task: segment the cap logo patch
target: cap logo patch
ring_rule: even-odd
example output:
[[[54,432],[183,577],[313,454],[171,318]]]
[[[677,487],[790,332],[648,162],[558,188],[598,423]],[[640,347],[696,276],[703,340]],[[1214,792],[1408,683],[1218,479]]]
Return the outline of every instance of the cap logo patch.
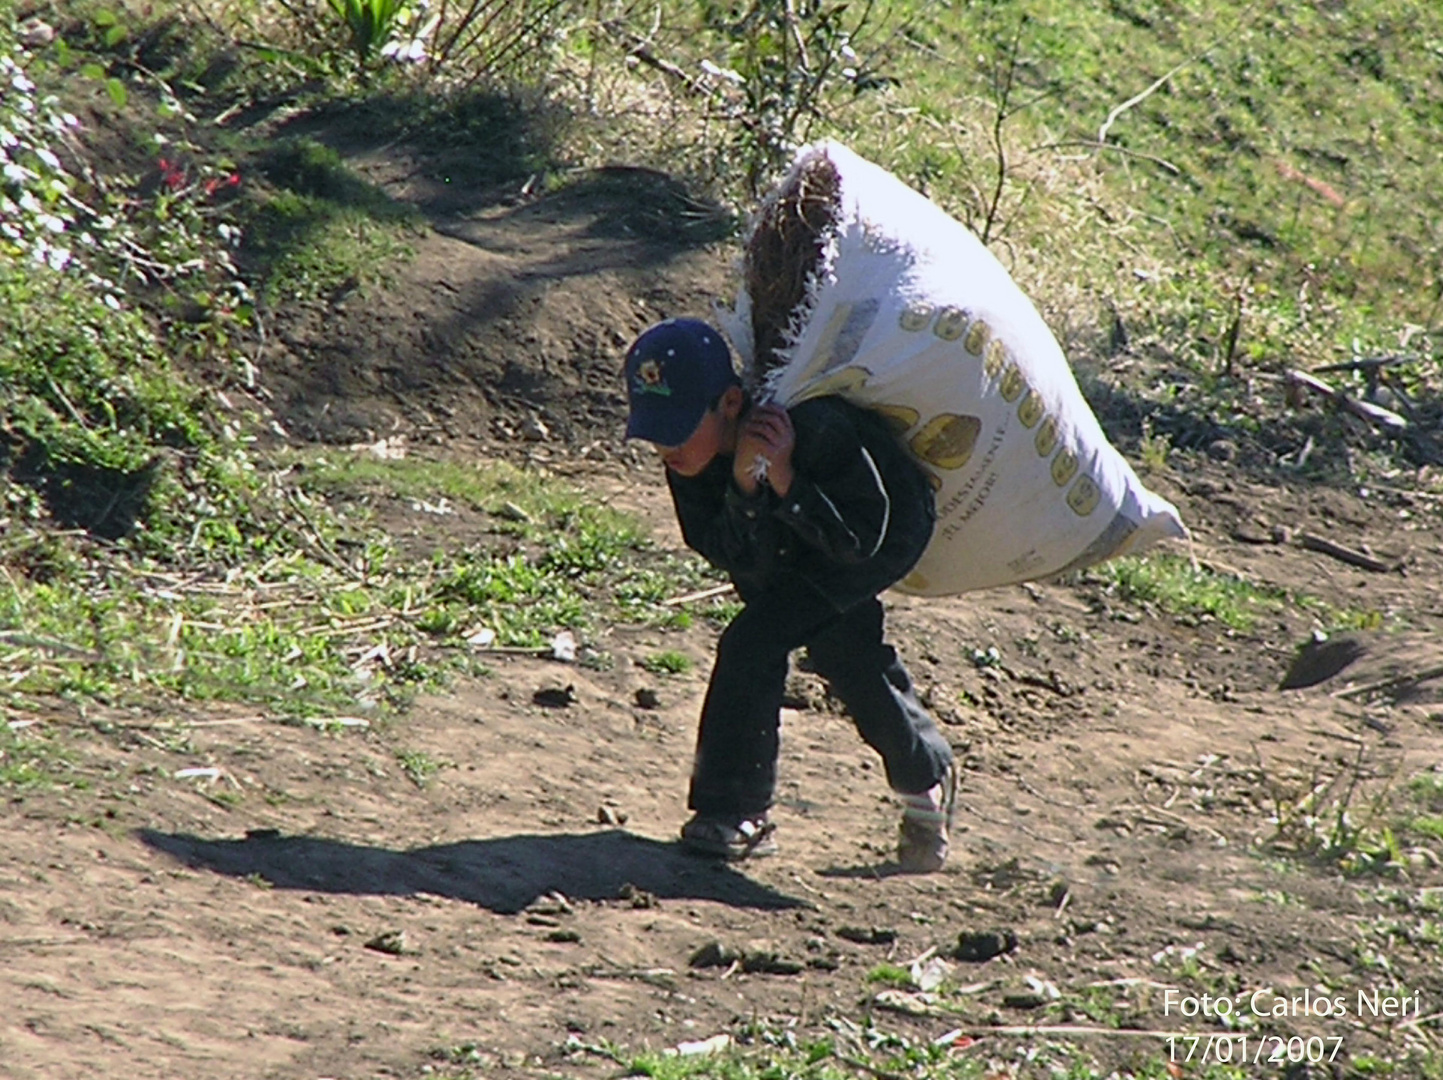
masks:
[[[672,390],[664,379],[661,365],[654,359],[647,359],[637,367],[636,372],[635,384],[637,392],[655,394],[663,396],[671,396]]]

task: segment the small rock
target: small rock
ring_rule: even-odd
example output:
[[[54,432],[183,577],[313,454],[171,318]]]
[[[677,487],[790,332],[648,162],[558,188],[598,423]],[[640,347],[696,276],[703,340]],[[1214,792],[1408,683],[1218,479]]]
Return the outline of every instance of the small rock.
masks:
[[[549,927],[557,927],[561,925],[558,919],[550,915],[532,914],[527,916],[526,922],[530,925]]]
[[[569,684],[562,688],[551,687],[538,689],[533,693],[532,700],[535,704],[550,708],[563,708],[575,704],[578,699],[573,685]]]
[[[1047,999],[1043,994],[1030,990],[1020,990],[1004,994],[1002,998],[1002,1003],[1004,1007],[1021,1010],[1030,1010],[1039,1008],[1047,1003]]]
[[[890,944],[896,941],[898,935],[896,929],[875,927],[840,926],[836,931],[837,936],[857,944],[874,945]]]
[[[390,930],[382,933],[365,942],[365,948],[390,955],[397,956],[404,955],[411,951],[405,930]]]
[[[1237,457],[1238,451],[1237,444],[1227,439],[1218,439],[1210,443],[1207,447],[1207,453],[1213,460],[1223,463],[1230,463]]]
[[[46,47],[54,40],[56,33],[55,29],[36,15],[26,19],[16,27],[16,38],[21,45],[28,49],[34,49]]]
[[[571,929],[557,929],[552,931],[545,936],[546,940],[550,942],[561,943],[579,943],[581,940],[580,934],[576,931]]]
[[[520,432],[523,439],[534,442],[545,441],[550,437],[549,428],[538,418],[532,417],[521,423]]]
[[[783,955],[777,947],[771,942],[760,941],[749,943],[744,951],[741,962],[742,970],[749,973],[789,975],[799,974],[806,969],[804,963]]]
[[[575,911],[568,898],[558,891],[552,891],[538,897],[526,906],[524,910],[529,914],[536,915],[570,915]]]
[[[1019,943],[1017,935],[1013,930],[1004,928],[979,932],[962,931],[959,935],[958,944],[953,954],[956,959],[967,962],[984,962],[1017,949]]]
[[[648,687],[637,688],[634,697],[635,703],[638,707],[649,710],[660,707],[660,698],[656,690]]]
[[[630,817],[626,812],[603,804],[597,810],[597,820],[600,824],[616,826],[625,824]]]
[[[660,903],[657,897],[652,893],[638,887],[631,883],[624,883],[618,891],[618,898],[629,902],[633,909],[647,909],[660,907]]]
[[[725,944],[718,940],[713,940],[698,948],[687,961],[692,968],[726,967],[743,959],[741,951]]]

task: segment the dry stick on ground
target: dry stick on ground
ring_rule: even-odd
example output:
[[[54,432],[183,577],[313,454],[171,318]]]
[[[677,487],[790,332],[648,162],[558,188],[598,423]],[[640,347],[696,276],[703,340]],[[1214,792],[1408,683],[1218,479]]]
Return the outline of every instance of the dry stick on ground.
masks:
[[[732,591],[734,586],[730,583],[726,583],[690,593],[677,596],[661,601],[662,606],[677,606],[724,595]]]
[[[1359,568],[1374,572],[1389,572],[1397,569],[1401,566],[1400,562],[1386,562],[1362,552],[1351,549],[1327,539],[1310,533],[1302,533],[1297,538],[1298,545],[1305,549],[1323,554]]]
[[[1373,683],[1334,692],[1331,696],[1338,698],[1350,698],[1363,696],[1380,691],[1409,687],[1431,679],[1443,677],[1443,665],[1436,665],[1417,672],[1397,675]]]
[[[1352,397],[1313,375],[1294,369],[1290,369],[1283,374],[1290,391],[1290,404],[1299,405],[1304,391],[1311,390],[1361,419],[1396,432],[1406,431],[1409,426],[1407,420],[1396,412]]]

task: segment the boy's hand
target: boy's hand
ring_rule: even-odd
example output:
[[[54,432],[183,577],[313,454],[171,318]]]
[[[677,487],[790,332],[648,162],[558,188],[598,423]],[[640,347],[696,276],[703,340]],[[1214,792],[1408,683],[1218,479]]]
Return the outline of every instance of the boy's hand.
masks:
[[[795,447],[795,431],[786,409],[773,405],[760,405],[754,407],[743,420],[739,431],[734,463],[734,477],[740,489],[748,495],[755,494],[759,480],[765,480],[781,497],[787,494],[793,481],[792,454]]]

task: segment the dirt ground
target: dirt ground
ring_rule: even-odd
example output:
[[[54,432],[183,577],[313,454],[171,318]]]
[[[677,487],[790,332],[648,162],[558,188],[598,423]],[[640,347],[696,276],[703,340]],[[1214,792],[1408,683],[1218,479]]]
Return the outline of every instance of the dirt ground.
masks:
[[[1310,688],[1278,689],[1316,614],[1290,602],[1246,633],[1117,603],[1097,580],[1021,586],[945,600],[890,599],[891,632],[966,767],[959,830],[949,867],[930,877],[891,872],[898,810],[877,765],[813,675],[797,674],[784,723],[778,857],[728,868],[688,858],[674,846],[715,628],[662,632],[615,626],[598,642],[618,660],[609,671],[505,654],[380,730],[315,730],[221,709],[157,718],[89,708],[72,746],[90,789],[18,794],[5,806],[0,898],[0,1074],[20,1080],[72,1077],[417,1077],[429,1074],[612,1076],[608,1047],[653,1052],[714,1036],[857,1040],[862,1024],[924,1042],[962,1028],[956,1055],[992,1062],[995,1076],[1040,1075],[1071,1052],[1106,1069],[1168,1058],[1160,1032],[1223,1032],[1211,1019],[1183,1016],[1167,991],[1281,998],[1343,997],[1346,1016],[1267,1015],[1247,1033],[1325,1037],[1342,1047],[1333,1065],[1249,1064],[1246,1076],[1334,1076],[1354,1057],[1434,1047],[1443,992],[1438,911],[1423,888],[1443,885],[1437,850],[1402,850],[1401,865],[1351,874],[1308,849],[1306,828],[1269,823],[1277,802],[1314,790],[1323,828],[1343,810],[1377,835],[1373,806],[1411,807],[1410,780],[1443,765],[1443,506],[1421,495],[1311,485],[1249,464],[1248,455],[1192,451],[1147,481],[1181,507],[1201,564],[1345,609],[1381,612],[1396,630],[1359,633],[1362,656]],[[645,517],[663,545],[681,549],[657,465],[619,446],[623,401],[615,374],[629,337],[664,314],[700,314],[732,292],[733,246],[692,243],[651,210],[678,197],[665,177],[615,171],[553,197],[495,191],[472,206],[443,205],[393,286],[277,314],[259,372],[277,417],[293,438],[346,442],[404,433],[417,454],[509,457],[555,473]],[[398,152],[354,160],[396,195],[425,203],[424,171]],[[875,978],[915,962],[948,980],[932,995]],[[1301,545],[1307,533],[1374,556],[1386,568],[1366,570]],[[689,674],[654,676],[633,662],[664,647],[694,658]],[[1358,993],[1411,997],[1400,1017],[1359,1016]],[[443,768],[422,788],[398,765],[397,750],[426,753]],[[571,685],[574,701],[558,708],[534,703],[536,690]],[[413,524],[444,544],[448,519],[415,513]],[[1354,695],[1346,691],[1432,669],[1434,677]],[[177,779],[188,766],[220,769],[216,779]]]

